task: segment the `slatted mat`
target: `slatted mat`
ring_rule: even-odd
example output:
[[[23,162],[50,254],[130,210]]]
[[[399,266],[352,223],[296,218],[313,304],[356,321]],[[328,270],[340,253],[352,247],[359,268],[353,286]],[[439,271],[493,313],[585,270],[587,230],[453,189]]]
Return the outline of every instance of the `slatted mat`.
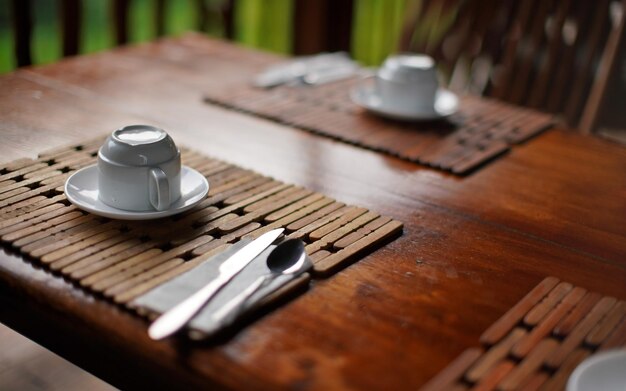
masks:
[[[406,160],[461,175],[469,173],[510,150],[514,145],[522,143],[553,125],[554,119],[552,115],[486,98],[464,95],[460,100],[460,110],[446,121],[433,122],[409,123],[383,119],[369,114],[351,102],[349,92],[361,80],[353,78],[317,86],[282,86],[271,89],[254,88],[249,84],[255,75],[272,62],[265,57],[261,66],[258,62],[259,53],[236,47],[225,47],[210,54],[218,69],[226,63],[230,64],[229,71],[237,70],[238,79],[226,78],[224,82],[217,82],[205,95],[205,102],[247,113],[365,148],[388,154]],[[276,57],[272,63],[277,63],[284,59]]]
[[[190,269],[244,237],[255,237],[272,229],[284,227],[288,238],[299,238],[305,241],[307,251],[314,263],[312,278],[321,277],[334,272],[360,256],[402,234],[402,223],[363,208],[348,205],[307,189],[281,182],[246,169],[181,148],[183,163],[197,170],[209,179],[210,193],[197,207],[179,215],[152,221],[124,221],[107,219],[80,210],[67,201],[63,191],[64,182],[75,170],[95,164],[98,148],[104,141],[104,136],[75,146],[57,149],[40,155],[38,159],[22,159],[0,167],[0,239],[3,246],[8,247],[91,292],[132,309],[134,298]]]
[[[569,377],[579,363],[594,353],[609,349],[626,348],[626,302],[583,289],[566,282],[560,282],[556,277],[548,277],[538,285],[481,335],[480,340],[482,347],[468,349],[438,375],[423,387],[421,391],[448,390],[564,390]]]

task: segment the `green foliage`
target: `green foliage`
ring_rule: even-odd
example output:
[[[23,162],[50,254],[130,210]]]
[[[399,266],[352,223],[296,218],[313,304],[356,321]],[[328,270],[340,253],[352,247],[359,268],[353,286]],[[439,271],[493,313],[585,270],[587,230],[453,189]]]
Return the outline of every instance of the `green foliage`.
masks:
[[[112,21],[112,7],[109,0],[90,0],[86,1],[82,0],[82,33],[80,45],[80,49],[81,53],[90,53],[100,51],[114,46],[114,27]]]
[[[379,65],[391,53],[397,50],[397,43],[399,40],[405,12],[407,5],[407,0],[356,0],[355,4],[352,41],[353,55],[356,60],[366,65]]]
[[[129,40],[132,42],[142,42],[149,41],[155,38],[157,34],[156,19],[156,10],[153,0],[132,0],[129,5],[128,30],[129,34]]]
[[[11,13],[9,1],[0,1],[0,73],[4,73],[12,70],[16,65],[14,53],[14,42],[13,29],[11,21]]]
[[[290,53],[292,46],[292,28],[294,0],[238,0],[235,9],[235,36],[236,40],[246,45],[283,53]]]
[[[192,0],[179,0],[175,1],[169,1],[165,3],[165,15],[167,15],[165,23],[165,31],[167,35],[179,35],[187,31],[192,30],[198,25],[198,13],[196,10],[196,3]]]
[[[53,16],[58,15],[57,3],[55,0],[39,0],[34,8],[33,23],[34,21],[33,35],[31,47],[32,53],[32,61],[37,64],[42,64],[54,62],[61,58],[62,54],[61,33],[61,28],[59,18]]]

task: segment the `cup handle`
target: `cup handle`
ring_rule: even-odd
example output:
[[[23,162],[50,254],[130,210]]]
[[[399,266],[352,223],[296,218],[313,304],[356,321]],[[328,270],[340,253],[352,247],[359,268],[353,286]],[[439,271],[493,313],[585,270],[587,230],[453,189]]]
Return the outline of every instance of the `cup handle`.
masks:
[[[170,195],[169,182],[167,177],[163,170],[159,168],[151,168],[149,173],[150,195],[150,202],[155,209],[159,211],[165,210],[170,207]]]

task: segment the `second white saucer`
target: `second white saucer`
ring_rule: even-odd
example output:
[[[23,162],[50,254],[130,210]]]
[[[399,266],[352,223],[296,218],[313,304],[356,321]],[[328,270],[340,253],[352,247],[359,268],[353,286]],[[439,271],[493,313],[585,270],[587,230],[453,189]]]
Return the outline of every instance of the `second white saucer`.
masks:
[[[425,106],[412,110],[403,109],[389,105],[378,94],[374,85],[361,85],[354,88],[351,93],[351,97],[353,102],[371,112],[383,117],[405,121],[427,121],[443,119],[457,112],[459,104],[458,98],[455,94],[448,90],[440,89],[437,92],[434,103],[430,106]]]
[[[133,212],[114,208],[103,203],[98,196],[97,166],[93,165],[80,170],[69,177],[65,184],[65,193],[68,200],[79,208],[92,213],[109,218],[127,220],[145,220],[166,217],[183,212],[195,206],[205,197],[209,190],[209,184],[206,178],[197,171],[184,165],[181,170],[181,197],[169,209],[162,211]]]

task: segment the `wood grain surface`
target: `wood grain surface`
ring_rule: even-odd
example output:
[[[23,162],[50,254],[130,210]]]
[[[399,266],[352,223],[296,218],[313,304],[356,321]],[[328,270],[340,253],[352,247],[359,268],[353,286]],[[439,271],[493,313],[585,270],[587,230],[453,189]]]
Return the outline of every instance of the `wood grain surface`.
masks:
[[[193,35],[188,36],[71,59],[40,68],[26,68],[0,78],[1,162],[13,161],[133,123],[148,123],[166,128],[178,142],[225,161],[325,195],[406,222],[402,237],[318,284],[307,293],[269,313],[240,332],[212,345],[194,346],[175,339],[157,343],[147,339],[147,323],[41,269],[7,250],[0,257],[0,321],[120,387],[142,386],[247,389],[414,389],[424,384],[479,339],[479,335],[548,275],[592,291],[619,298],[626,297],[626,199],[626,151],[617,145],[564,130],[549,131],[514,149],[510,154],[470,176],[461,178],[247,116],[207,106],[201,95],[219,82],[212,77],[217,69],[210,55],[228,43]],[[491,374],[492,380],[512,375],[506,366]],[[255,64],[261,69],[271,57],[259,51]],[[220,72],[221,78],[238,79],[237,73]],[[344,205],[327,204],[324,208],[336,210]],[[621,343],[618,336],[603,343]]]

